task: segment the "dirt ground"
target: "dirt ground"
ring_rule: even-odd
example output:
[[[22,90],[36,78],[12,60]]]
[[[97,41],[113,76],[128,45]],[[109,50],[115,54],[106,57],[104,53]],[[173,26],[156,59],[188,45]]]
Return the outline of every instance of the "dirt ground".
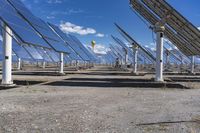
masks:
[[[65,76],[60,76],[14,75],[14,79],[25,80],[46,81],[40,84],[23,86],[16,88],[5,90],[0,90],[0,133],[200,133],[200,89],[198,89],[198,83],[186,83],[189,84],[195,84],[196,89],[183,89],[173,88],[169,89],[163,88],[136,88],[131,86],[129,87],[115,87],[114,84],[120,84],[122,81],[129,80],[136,78],[145,79],[152,78],[152,75],[140,76],[127,76],[111,69],[106,67],[97,67],[89,71],[80,71],[75,74],[69,74]],[[115,75],[110,73],[120,73]]]

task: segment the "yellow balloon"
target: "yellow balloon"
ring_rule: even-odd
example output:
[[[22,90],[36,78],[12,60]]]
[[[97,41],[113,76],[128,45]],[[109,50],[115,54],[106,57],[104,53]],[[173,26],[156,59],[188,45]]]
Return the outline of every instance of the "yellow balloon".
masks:
[[[94,41],[92,41],[92,44],[96,44],[96,42]]]
[[[92,43],[92,47],[94,48],[96,44],[96,42],[94,41],[90,42]]]

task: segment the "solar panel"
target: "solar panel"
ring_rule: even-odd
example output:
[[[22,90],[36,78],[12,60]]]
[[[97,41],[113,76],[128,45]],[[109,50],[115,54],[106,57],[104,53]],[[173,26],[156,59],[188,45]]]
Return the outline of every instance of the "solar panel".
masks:
[[[80,41],[81,40],[78,40],[75,36],[71,35],[68,36],[72,38],[72,39],[75,43],[75,44],[79,45],[79,46],[84,52],[88,57],[90,61],[95,61],[95,59],[93,55],[91,54],[90,53]]]
[[[116,57],[112,55],[111,51],[107,52],[107,54],[102,56],[101,60],[102,58],[105,59],[101,62],[106,63],[115,63],[116,59]]]
[[[43,61],[48,62],[54,62],[51,58],[46,51],[47,50],[42,49],[44,48],[35,47],[35,48],[38,52],[43,58]]]
[[[172,26],[172,27],[168,25],[165,25],[166,28],[164,32],[167,38],[175,45],[185,54],[189,56],[192,55],[198,55],[200,52],[200,47],[196,44],[192,42],[194,41],[189,41],[188,39],[188,35],[186,35],[180,34],[180,31],[176,29]],[[148,7],[144,5],[144,2],[146,4],[150,7],[149,3],[150,4],[159,2],[159,0],[157,1],[154,0],[150,1],[143,0],[143,4],[142,3],[141,1],[135,0],[131,0],[132,7],[142,16],[153,25],[155,25],[158,21],[159,23],[161,19],[157,17],[159,16],[158,13],[156,14],[155,14],[147,8]],[[168,22],[171,17],[169,14],[165,14],[165,17],[160,16],[164,21],[166,18],[167,22],[166,20],[167,24]],[[160,7],[162,8],[159,11],[159,13],[165,12],[168,10],[169,11],[168,13],[174,12],[176,10],[170,10]],[[156,10],[158,9],[156,8],[160,8],[159,6],[162,6],[159,4],[160,5],[153,4],[152,6],[151,4],[151,9]],[[173,23],[177,22],[177,25],[179,22],[180,21],[175,19],[174,18]],[[155,9],[154,7],[155,5]],[[182,26],[184,26],[183,24]]]
[[[115,55],[117,57],[122,61],[124,61],[125,58],[121,52],[115,47],[111,44],[110,43],[110,48]]]
[[[0,0],[0,19],[9,26],[9,27],[13,32],[20,40],[21,42],[30,44],[43,47],[50,48],[51,48],[43,39],[39,37],[30,25],[25,22],[9,4],[6,0]]]
[[[169,50],[165,47],[164,46],[165,53],[167,57],[167,52],[171,58],[172,56],[173,60],[174,58],[175,60],[176,61],[182,62],[182,60],[176,55],[172,52],[170,51],[172,50]]]
[[[9,2],[18,12],[32,27],[32,29],[33,27],[51,47],[58,52],[70,53],[70,50],[66,47],[64,43],[51,29],[44,21],[39,18],[38,18],[28,11],[28,10],[23,4],[23,3],[18,0],[8,0]]]
[[[147,55],[150,60],[155,61],[156,61],[156,59],[152,54],[147,51],[138,43],[129,35],[119,26],[116,24],[115,24],[118,29],[123,37],[129,42],[132,44],[130,45],[137,45],[142,52],[146,55]]]
[[[67,56],[64,56],[64,59],[66,63],[69,63],[73,61],[73,60],[69,55],[65,55]]]
[[[128,51],[129,58],[130,57],[134,57],[133,51],[122,42],[119,38],[112,36],[111,36],[115,42]]]
[[[118,57],[119,59],[118,55],[116,55],[113,51],[111,47],[110,49],[112,50],[108,53],[111,54],[109,55],[113,57],[116,62],[116,60]]]
[[[59,53],[56,52],[52,50],[46,49],[46,52],[51,58],[54,62],[59,62],[60,61],[59,57]]]
[[[73,59],[78,60],[82,60],[87,61],[89,60],[87,56],[78,46],[79,45],[74,44],[74,43],[70,37],[61,31],[58,27],[54,25],[49,23],[50,27],[65,41],[65,44],[66,42],[68,46],[69,45],[72,50],[72,54],[70,55]]]
[[[66,42],[68,46],[69,45],[72,50],[73,57],[75,57],[75,60],[81,60],[88,61],[89,59],[87,55],[82,51],[78,45],[74,44],[74,41],[66,34],[62,32],[59,28],[59,27],[56,26],[52,24],[48,23],[51,28],[65,41],[65,44]]]
[[[81,47],[78,45],[77,44],[74,40],[71,40],[73,39],[68,36],[69,38],[67,43],[71,46],[72,50],[73,48],[75,52],[76,50],[76,54],[77,52],[79,56],[80,54],[80,56],[82,59],[82,60],[86,61],[90,61],[90,59],[87,54],[83,51]]]
[[[86,48],[90,53],[90,55],[91,53],[94,58],[94,61],[97,61],[98,59],[97,55],[95,53],[91,47],[86,47]]]
[[[120,45],[124,47],[128,50],[128,56],[131,58],[128,58],[131,63],[134,63],[133,59],[135,58],[134,53],[133,55],[134,51],[132,49],[127,46],[125,46],[127,45],[123,43],[119,38],[112,36],[112,37],[118,44],[122,44]],[[138,57],[137,57],[139,61],[142,61],[142,58],[146,58],[147,59],[151,61],[149,62],[153,62],[151,58],[147,57],[145,57],[143,53],[145,53],[139,50]]]
[[[42,56],[40,54],[35,48],[36,47],[30,46],[23,45],[25,46],[23,46],[25,49],[31,56],[35,61],[43,61],[44,60]]]
[[[17,43],[15,40],[13,40],[12,45],[12,49],[16,55],[18,57],[22,60],[34,61],[33,60],[33,59],[29,54],[24,48],[24,47],[18,44]]]

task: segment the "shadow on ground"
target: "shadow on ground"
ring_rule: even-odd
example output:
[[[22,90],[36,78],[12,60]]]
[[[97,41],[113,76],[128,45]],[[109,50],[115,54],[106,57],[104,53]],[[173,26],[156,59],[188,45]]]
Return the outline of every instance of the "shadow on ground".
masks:
[[[183,76],[185,77],[167,77],[170,79],[175,82],[200,82],[200,77],[187,77]]]
[[[102,79],[96,78],[70,78],[72,79],[67,79],[60,81],[53,82],[45,84],[45,85],[54,86],[66,86],[71,87],[69,86],[78,87],[127,87],[144,88],[173,88],[190,89],[180,84],[171,82],[166,82],[162,83],[154,82],[154,80],[152,79],[131,79],[107,78]]]

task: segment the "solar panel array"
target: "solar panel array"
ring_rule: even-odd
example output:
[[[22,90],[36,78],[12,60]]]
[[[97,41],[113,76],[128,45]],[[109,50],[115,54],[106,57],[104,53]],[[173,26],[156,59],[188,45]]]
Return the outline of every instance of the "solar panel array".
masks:
[[[68,34],[68,35],[64,33],[56,26],[45,22],[39,18],[33,15],[24,5],[20,0],[0,0],[0,22],[5,24],[12,30],[13,34],[12,36],[13,40],[13,57],[15,56],[23,60],[33,61],[54,62],[59,62],[59,52],[65,53],[64,59],[67,62],[75,60],[86,61],[91,62],[95,62],[97,58],[87,49],[85,47],[76,37]],[[6,31],[5,30],[2,25],[0,26],[1,34]],[[0,45],[2,45],[1,41]]]

